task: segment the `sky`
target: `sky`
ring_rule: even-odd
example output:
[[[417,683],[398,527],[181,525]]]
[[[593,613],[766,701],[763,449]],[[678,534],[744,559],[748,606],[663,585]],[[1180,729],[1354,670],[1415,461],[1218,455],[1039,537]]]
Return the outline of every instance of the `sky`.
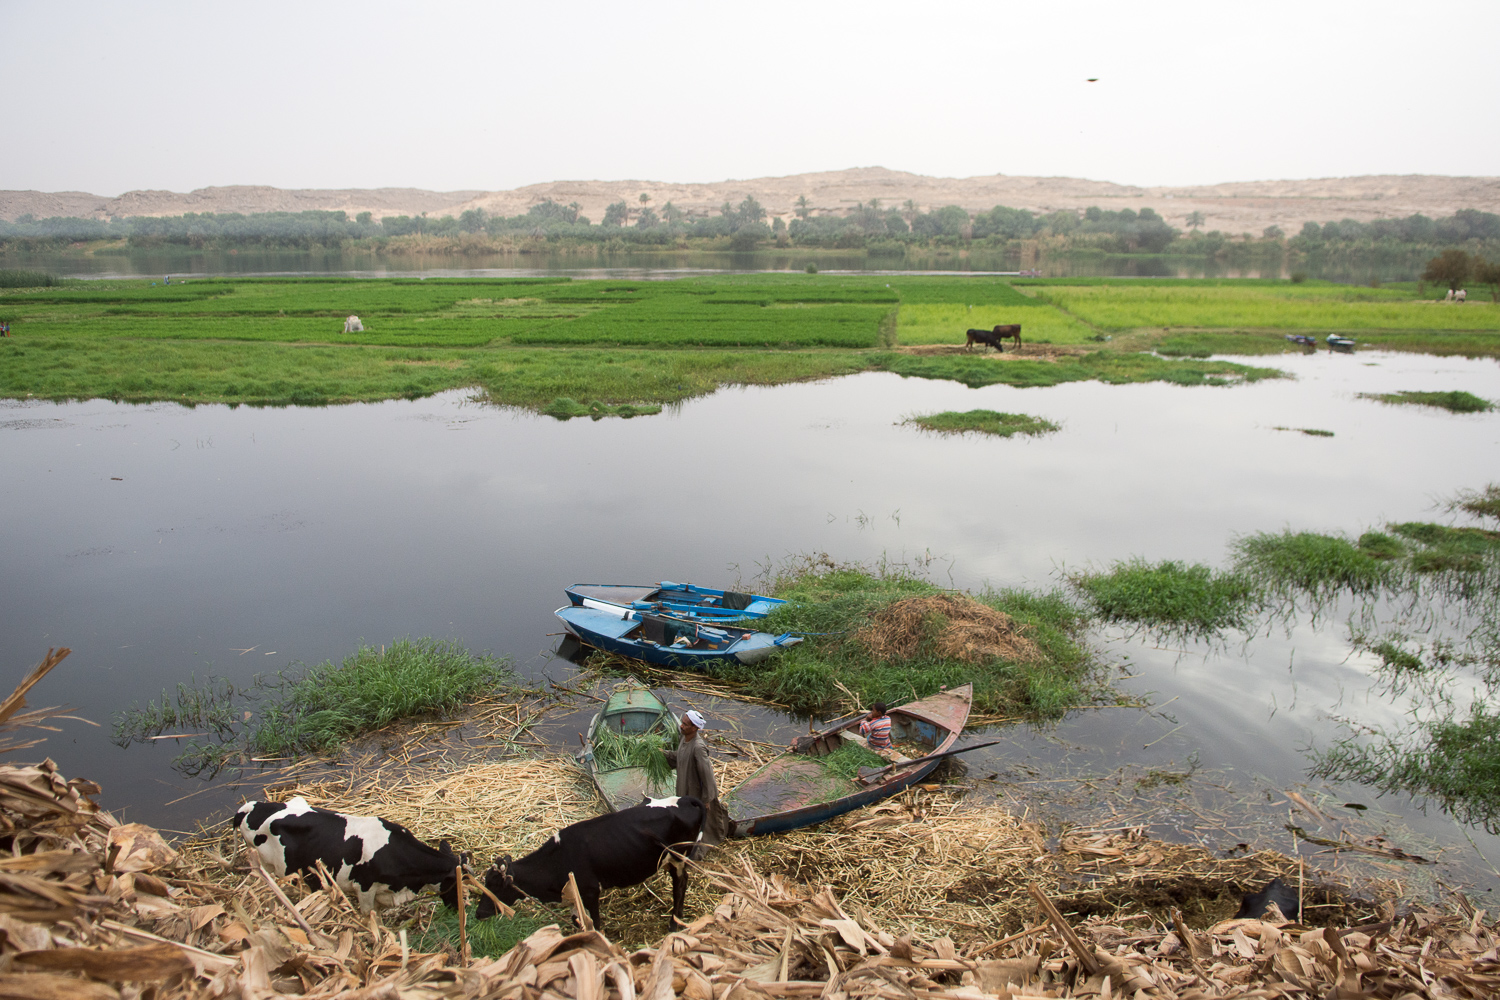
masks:
[[[0,190],[85,191],[110,197],[131,190],[255,184],[287,188],[400,187],[495,190],[562,179],[703,182],[873,166],[937,176],[1061,175],[1152,186],[1384,173],[1500,176],[1500,2],[1154,2],[1012,0],[674,2],[319,2],[237,4],[0,0]]]

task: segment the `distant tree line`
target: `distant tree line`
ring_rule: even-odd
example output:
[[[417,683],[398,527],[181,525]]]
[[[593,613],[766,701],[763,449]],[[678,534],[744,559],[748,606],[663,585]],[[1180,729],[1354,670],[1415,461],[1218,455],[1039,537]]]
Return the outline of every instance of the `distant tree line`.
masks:
[[[697,239],[746,250],[765,245],[903,251],[910,247],[975,245],[1001,249],[1022,240],[1048,240],[1047,250],[1090,250],[1119,253],[1180,253],[1211,256],[1250,251],[1336,254],[1359,248],[1389,251],[1467,246],[1471,252],[1500,245],[1500,215],[1468,209],[1434,220],[1421,215],[1371,221],[1309,222],[1289,240],[1278,227],[1267,227],[1258,238],[1197,230],[1204,220],[1200,212],[1189,218],[1190,232],[1183,234],[1150,208],[1110,210],[1097,207],[1041,213],[1002,206],[974,214],[954,205],[923,211],[912,201],[893,207],[874,199],[840,211],[818,213],[801,197],[789,223],[769,215],[753,196],[713,212],[683,210],[668,202],[655,208],[644,193],[635,204],[625,200],[608,205],[599,224],[582,215],[580,205],[545,200],[514,216],[495,215],[475,207],[456,216],[388,216],[376,221],[368,211],[351,218],[343,211],[189,214],[171,217],[128,217],[103,220],[63,217],[0,221],[0,247],[16,250],[58,249],[71,243],[122,240],[132,249],[179,247],[204,250],[240,248],[285,249],[342,248],[351,244],[377,246],[393,239],[424,236],[474,240],[564,240],[672,247]]]

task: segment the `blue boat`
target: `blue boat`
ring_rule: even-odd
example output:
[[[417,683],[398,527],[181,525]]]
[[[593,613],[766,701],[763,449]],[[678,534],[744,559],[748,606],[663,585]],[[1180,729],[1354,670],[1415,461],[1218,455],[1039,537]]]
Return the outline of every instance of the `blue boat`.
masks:
[[[694,585],[663,581],[656,585],[574,584],[564,589],[571,604],[578,607],[608,605],[682,617],[730,620],[742,618],[759,618],[786,604],[784,600],[758,595],[700,587]]]
[[[1326,341],[1329,346],[1330,350],[1336,350],[1345,353],[1351,353],[1357,342],[1352,338],[1342,336],[1335,334],[1331,334],[1326,337]]]
[[[1316,341],[1314,337],[1303,334],[1286,334],[1284,339],[1302,346],[1311,347],[1316,347]]]
[[[577,607],[569,605],[554,612],[570,634],[586,645],[623,656],[674,669],[700,670],[719,662],[758,664],[778,651],[803,641],[789,633],[778,636],[754,630],[614,606],[601,607]]]

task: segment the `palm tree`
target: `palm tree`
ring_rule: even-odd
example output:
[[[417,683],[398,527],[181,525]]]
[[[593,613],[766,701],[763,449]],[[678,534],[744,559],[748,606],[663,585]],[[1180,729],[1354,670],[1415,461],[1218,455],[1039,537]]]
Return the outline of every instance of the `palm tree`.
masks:
[[[797,217],[805,220],[810,216],[810,204],[804,195],[800,195],[795,204],[795,213]]]
[[[1205,223],[1206,219],[1205,215],[1200,211],[1194,211],[1188,216],[1186,221],[1190,228],[1196,229]]]

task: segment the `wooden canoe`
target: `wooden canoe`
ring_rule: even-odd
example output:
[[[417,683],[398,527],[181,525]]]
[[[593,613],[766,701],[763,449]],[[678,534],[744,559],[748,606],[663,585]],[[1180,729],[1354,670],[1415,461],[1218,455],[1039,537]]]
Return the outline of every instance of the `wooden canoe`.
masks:
[[[966,684],[889,710],[894,743],[921,749],[922,754],[906,754],[914,761],[908,766],[897,766],[886,772],[873,784],[866,785],[858,778],[843,778],[816,761],[842,744],[844,732],[857,733],[862,716],[818,732],[806,752],[787,751],[757,770],[722,798],[733,821],[733,835],[742,837],[781,832],[811,825],[879,801],[922,781],[941,761],[914,758],[952,750],[966,723],[972,705],[972,685]]]
[[[672,784],[654,785],[644,767],[601,767],[595,755],[595,746],[603,729],[626,735],[653,733],[669,736],[675,732],[675,720],[667,705],[646,686],[634,678],[628,678],[615,685],[603,708],[591,721],[585,744],[574,756],[612,811],[639,805],[645,797],[660,797],[671,794]]]

